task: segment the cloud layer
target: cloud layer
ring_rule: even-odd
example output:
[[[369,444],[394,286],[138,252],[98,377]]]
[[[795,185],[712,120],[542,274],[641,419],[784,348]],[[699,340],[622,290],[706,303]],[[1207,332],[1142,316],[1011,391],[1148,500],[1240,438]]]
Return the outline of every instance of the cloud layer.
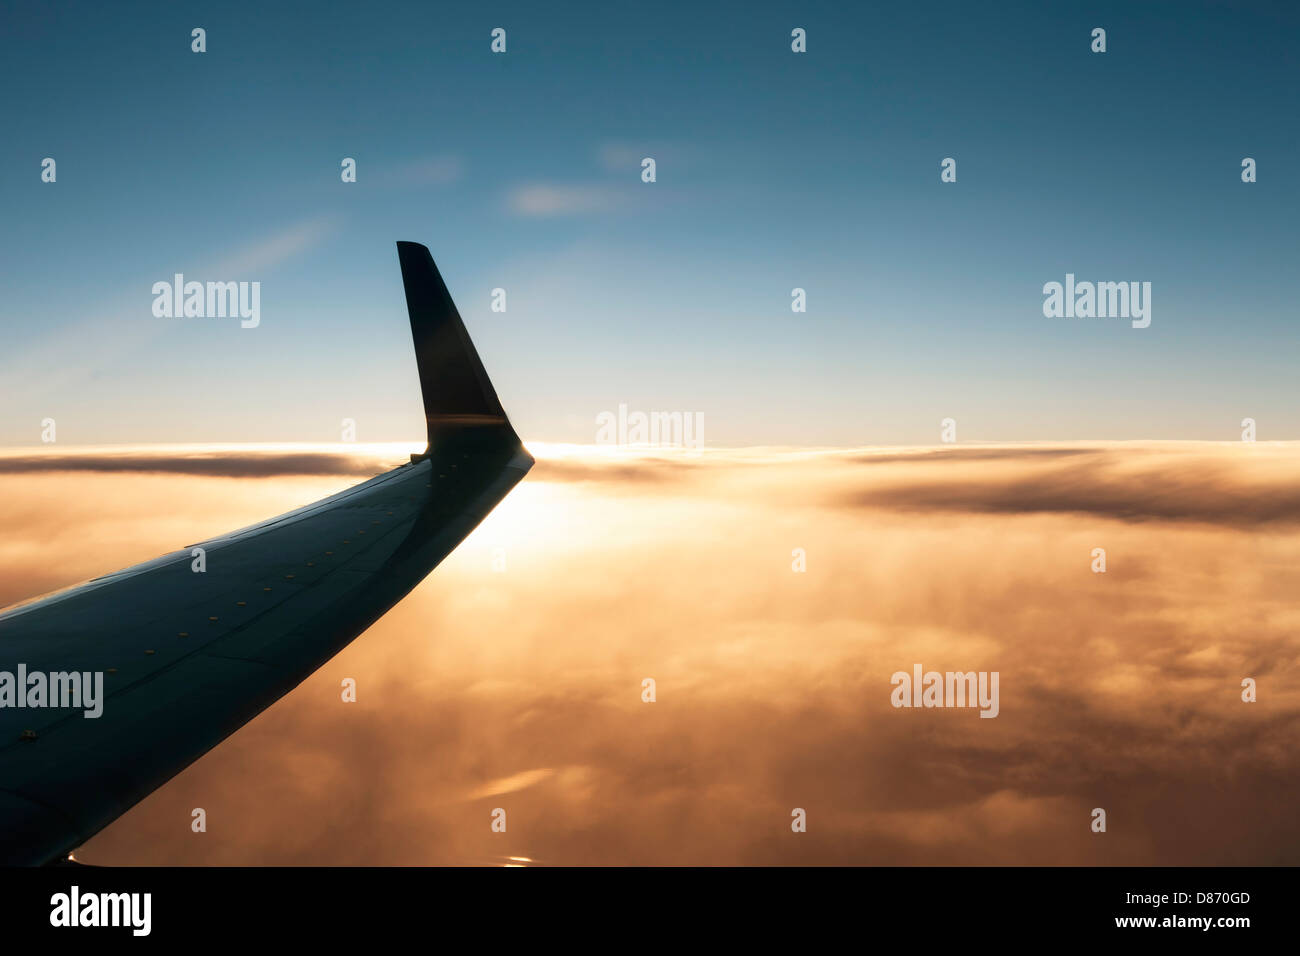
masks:
[[[1300,549],[1287,479],[1300,465],[1296,446],[1100,445],[801,452],[757,450],[709,453],[699,459],[539,448],[536,470],[423,585],[316,675],[90,842],[78,857],[93,863],[500,863],[513,856],[543,863],[1231,864],[1300,862],[1293,796],[1299,783],[1300,675],[1296,669]],[[326,454],[317,462],[263,460],[218,472],[0,471],[0,600],[17,600],[288,509],[352,483],[351,476]],[[892,709],[889,676],[916,663],[937,670],[999,670],[1002,714],[988,721],[965,709]],[[208,810],[208,833],[189,832],[192,808]],[[1241,702],[1241,678],[1258,680],[1259,702]],[[794,807],[808,811],[808,833],[790,832]],[[357,679],[358,702],[340,701],[342,678]],[[1107,809],[1107,833],[1089,831],[1094,807]],[[491,810],[507,810],[507,833],[491,833]],[[1092,573],[1093,548],[1107,550],[1107,573]],[[641,702],[644,678],[657,681],[657,702]],[[793,549],[807,553],[807,572],[791,571]]]

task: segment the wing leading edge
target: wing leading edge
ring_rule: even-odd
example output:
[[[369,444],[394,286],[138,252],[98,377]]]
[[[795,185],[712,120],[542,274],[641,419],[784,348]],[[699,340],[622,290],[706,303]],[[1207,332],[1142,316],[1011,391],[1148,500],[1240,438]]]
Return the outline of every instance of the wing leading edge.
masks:
[[[81,709],[0,707],[0,863],[29,865],[56,862],[296,686],[405,596],[481,522],[533,465],[503,410],[427,248],[400,241],[398,246],[422,391],[430,445],[411,462],[304,508],[0,613],[0,671],[35,673],[104,673],[102,716],[86,719]],[[191,572],[191,548],[206,550],[206,573]]]

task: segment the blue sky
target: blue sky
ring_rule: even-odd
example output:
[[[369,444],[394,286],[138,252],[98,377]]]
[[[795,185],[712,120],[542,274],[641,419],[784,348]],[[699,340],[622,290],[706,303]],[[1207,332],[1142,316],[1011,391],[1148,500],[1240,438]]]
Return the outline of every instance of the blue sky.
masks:
[[[593,442],[597,413],[618,408],[703,412],[708,444],[936,443],[941,417],[957,419],[959,440],[1239,438],[1242,417],[1257,419],[1260,439],[1298,438],[1296,240],[1300,14],[1288,4],[1165,3],[937,4],[576,4],[559,13],[533,4],[217,4],[7,6],[0,38],[0,202],[4,297],[0,309],[0,444],[39,444],[41,418],[56,418],[60,443],[337,440],[341,418],[355,418],[362,442],[420,438],[419,405],[394,239],[430,245],[510,414],[524,439]],[[1121,319],[1044,319],[1042,285],[1070,272],[1082,279],[1151,281],[1152,326],[1138,331]],[[150,286],[179,272],[192,279],[261,281],[262,325],[243,330],[236,319],[155,319]],[[658,182],[640,182],[640,157],[656,157]],[[807,29],[808,53],[790,52],[791,28]],[[942,158],[958,160],[958,182],[940,183]],[[207,29],[207,53],[190,52],[190,29]],[[490,30],[507,29],[507,53],[490,53]],[[358,182],[340,182],[341,158],[357,159]],[[808,313],[789,311],[794,286],[807,289]],[[1240,182],[1244,156],[1257,159],[1259,182]],[[507,289],[508,312],[489,311],[492,288]],[[1107,29],[1107,53],[1090,52],[1090,31]],[[57,159],[57,183],[40,182],[40,161]]]

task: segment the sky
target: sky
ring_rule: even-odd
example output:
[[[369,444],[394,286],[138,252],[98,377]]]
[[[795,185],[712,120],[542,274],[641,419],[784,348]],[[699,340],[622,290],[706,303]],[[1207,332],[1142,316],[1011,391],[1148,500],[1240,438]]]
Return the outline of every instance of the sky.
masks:
[[[938,4],[584,4],[564,6],[396,3],[383,6],[300,4],[6,5],[0,40],[0,250],[5,292],[0,309],[0,444],[40,445],[44,418],[56,420],[58,443],[339,441],[345,417],[361,442],[417,440],[421,411],[394,240],[430,246],[513,422],[525,440],[592,443],[599,413],[628,407],[701,414],[706,445],[932,444],[950,416],[959,441],[1240,438],[1242,418],[1256,419],[1260,440],[1300,438],[1294,294],[1297,129],[1296,10],[1289,4],[1166,3]],[[250,329],[229,318],[155,318],[151,287],[178,272],[193,280],[261,282],[261,324]],[[1138,330],[1122,319],[1045,318],[1043,284],[1078,279],[1152,283],[1152,325]],[[1241,182],[1242,158],[1257,160],[1258,182]],[[940,182],[943,158],[957,159],[957,182]],[[191,28],[206,29],[207,52],[191,52]],[[1107,52],[1090,51],[1093,27],[1107,30]],[[807,30],[807,53],[791,52],[793,28]],[[343,158],[356,159],[357,182],[340,181]],[[656,159],[656,182],[641,181],[641,158]],[[494,27],[506,29],[506,53],[490,51]],[[791,312],[793,288],[806,290],[807,312]],[[507,290],[506,312],[490,309],[493,288]],[[56,182],[41,181],[43,158],[56,159]]]
[[[1296,444],[1124,442],[805,452],[716,449],[690,460],[670,452],[612,456],[586,446],[536,446],[534,470],[421,585],[319,671],[76,851],[89,864],[352,865],[478,864],[1295,865],[1300,859],[1295,793],[1300,783],[1300,658],[1296,652],[1300,509]],[[315,500],[375,470],[378,450],[197,454],[157,448],[119,455],[0,453],[0,604],[133,563]],[[974,708],[894,708],[891,676],[924,669],[999,673],[998,717],[983,720]],[[806,832],[791,831],[793,809],[806,811]],[[191,830],[194,808],[205,810],[206,832]],[[1242,679],[1256,681],[1257,700],[1243,701]],[[1106,811],[1106,832],[1092,832],[1095,809]],[[505,833],[490,828],[496,808],[505,811]],[[355,681],[356,702],[341,699],[344,680]],[[642,700],[645,679],[655,680],[655,702]],[[1106,549],[1105,573],[1096,572],[1095,548]]]
[[[404,460],[425,431],[394,241],[428,244],[536,468],[434,574],[321,670],[80,849],[87,863],[1296,864],[1298,554],[1295,232],[1299,12],[1286,3],[967,3],[393,4],[0,4],[0,606],[101,574],[303,505]],[[900,711],[890,705],[892,673],[922,666],[1001,673],[998,719],[957,708]],[[621,408],[699,415],[706,449],[695,456],[595,449],[600,415]],[[194,281],[260,282],[260,321],[155,315],[153,285],[179,273]],[[1151,320],[1045,317],[1043,287],[1078,280],[1151,282]],[[513,821],[503,841],[486,824],[498,805]],[[808,833],[792,840],[791,807],[807,809]],[[208,808],[208,833],[190,831],[191,808]],[[1104,836],[1088,828],[1095,807],[1110,813]],[[340,701],[342,679],[357,679],[357,703]],[[1258,701],[1242,701],[1242,679],[1258,680]],[[958,448],[935,447],[952,418]]]

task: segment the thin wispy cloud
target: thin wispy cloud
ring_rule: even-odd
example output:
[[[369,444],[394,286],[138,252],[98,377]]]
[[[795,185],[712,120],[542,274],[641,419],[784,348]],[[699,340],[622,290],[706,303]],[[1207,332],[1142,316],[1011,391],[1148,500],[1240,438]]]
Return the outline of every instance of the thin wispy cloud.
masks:
[[[318,217],[297,223],[272,234],[248,242],[219,259],[210,267],[213,274],[220,276],[237,276],[261,274],[309,251],[337,232],[339,223],[332,217]]]
[[[597,147],[595,165],[609,175],[606,180],[568,183],[542,182],[519,185],[511,190],[506,197],[506,208],[516,216],[535,218],[593,215],[646,207],[648,194],[634,190],[649,185],[641,181],[642,165],[645,158],[653,158],[656,163],[671,161],[676,163],[681,148],[665,145],[647,146],[610,142]]]
[[[649,486],[691,494],[731,488],[736,493],[767,492],[817,476],[808,493],[791,502],[793,507],[866,509],[892,513],[936,513],[1010,515],[1069,513],[1125,522],[1196,522],[1243,527],[1300,523],[1300,491],[1293,478],[1297,443],[1244,444],[1236,443],[1168,442],[1036,447],[1028,445],[893,449],[709,449],[697,458],[674,452],[574,445],[533,445],[537,461],[530,480],[535,483],[602,485],[608,495],[639,495]],[[66,472],[169,474],[238,478],[293,476],[370,476],[401,463],[412,448],[396,443],[388,445],[280,446],[239,445],[77,449],[58,446],[0,452],[0,475]]]
[[[403,463],[411,452],[419,450],[420,443],[292,444],[236,444],[67,447],[58,445],[0,450],[0,475],[72,472],[167,474],[238,478],[297,476],[372,476]]]
[[[646,157],[655,159],[656,164],[672,165],[677,172],[683,168],[686,151],[678,145],[662,143],[634,145],[634,144],[609,142],[600,146],[597,151],[597,161],[602,168],[613,174],[639,176],[643,161]]]
[[[586,183],[582,184],[534,184],[517,187],[508,194],[506,204],[508,211],[517,216],[532,218],[543,218],[603,214],[626,208],[631,200],[625,191],[606,184]]]
[[[24,346],[0,351],[0,391],[27,396],[60,392],[88,378],[96,370],[111,367],[142,346],[176,328],[175,322],[152,317],[150,309],[153,298],[149,285],[160,276],[142,276],[138,286],[116,290],[103,308],[57,328]],[[197,255],[178,248],[175,270],[200,268],[211,278],[223,281],[242,277],[257,279],[290,260],[306,254],[336,232],[339,223],[332,217],[314,217],[249,240],[225,252],[215,251]]]
[[[72,455],[68,454],[0,456],[0,474],[20,474],[62,472],[134,473],[149,474],[182,474],[237,478],[262,477],[268,478],[295,475],[334,475],[367,476],[377,474],[391,466],[391,462],[382,459],[343,454],[310,453],[258,455],[248,453],[235,456],[191,455],[187,456],[169,456],[130,454],[114,455]]]

